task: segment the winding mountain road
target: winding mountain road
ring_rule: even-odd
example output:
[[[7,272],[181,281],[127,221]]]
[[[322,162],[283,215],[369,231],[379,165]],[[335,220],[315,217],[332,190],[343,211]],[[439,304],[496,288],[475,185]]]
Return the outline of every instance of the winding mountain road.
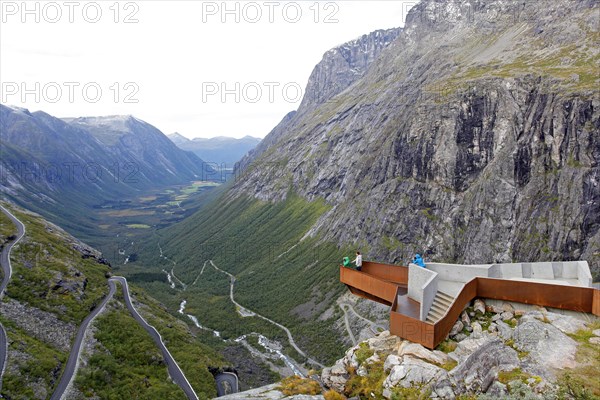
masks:
[[[379,326],[378,327],[377,323],[364,317],[357,312],[354,308],[352,304],[346,302],[342,302],[339,304],[343,311],[344,311],[347,327],[349,327],[349,321],[347,320],[347,316],[345,308],[346,307],[360,319],[369,324],[369,327],[373,333],[374,335],[378,334],[378,333],[377,329],[380,328],[385,331],[385,327]]]
[[[88,315],[80,326],[78,331],[64,371],[60,381],[50,400],[61,400],[76,374],[79,364],[79,359],[86,332],[90,324],[112,298],[116,290],[116,281],[121,284],[126,306],[133,317],[150,335],[157,346],[161,351],[171,378],[184,392],[189,400],[199,400],[189,382],[164,344],[160,335],[154,327],[146,322],[142,316],[137,311],[132,303],[126,278],[118,276],[114,276],[108,280],[109,288],[109,293],[103,300],[99,307],[95,308],[93,312]]]
[[[150,335],[153,339],[156,345],[160,348],[170,376],[175,383],[182,388],[189,400],[199,400],[191,385],[173,357],[165,345],[160,334],[152,325],[148,324],[144,318],[139,314],[133,305],[131,300],[127,280],[123,277],[115,276],[109,279],[112,281],[117,281],[121,283],[126,306],[134,318]]]
[[[340,306],[344,314],[344,320],[346,329],[350,339],[353,345],[356,345],[357,343],[355,336],[352,331],[351,328],[349,321],[347,307],[346,309],[346,304],[341,304]]]
[[[235,278],[232,274],[217,267],[212,260],[208,260],[211,264],[216,270],[229,276],[230,278],[230,299],[234,305],[249,315],[253,315],[258,317],[280,328],[287,334],[289,343],[297,352],[307,359],[308,362],[321,368],[325,368],[325,366],[317,361],[311,358],[299,348],[295,342],[291,333],[289,329],[283,325],[274,321],[251,310],[242,306],[234,300],[233,291],[235,282]]]
[[[25,234],[26,230],[24,224],[20,221],[4,207],[0,206],[1,211],[17,226],[17,234],[16,239],[4,247],[0,255],[0,262],[3,272],[3,278],[0,287],[0,300],[3,298],[5,290],[10,280],[12,273],[12,269],[10,259],[10,253],[14,245],[20,241]],[[5,371],[8,352],[8,343],[6,331],[0,322],[0,391],[2,388],[2,378]]]
[[[116,290],[115,283],[109,280],[109,292],[100,305],[93,310],[83,321],[78,330],[62,376],[50,400],[59,400],[63,397],[65,392],[70,385],[79,367],[79,360],[85,337],[88,328],[91,323],[96,317],[102,311],[113,296]]]

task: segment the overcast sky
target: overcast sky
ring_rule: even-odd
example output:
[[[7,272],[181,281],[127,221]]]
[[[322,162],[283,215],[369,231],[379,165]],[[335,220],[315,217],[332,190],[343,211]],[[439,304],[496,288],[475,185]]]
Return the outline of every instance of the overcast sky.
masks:
[[[328,49],[374,30],[402,26],[406,13],[417,1],[301,1],[295,2],[273,1],[210,2],[206,1],[99,1],[47,2],[29,1],[25,11],[22,1],[3,1],[0,31],[0,74],[2,103],[47,112],[60,118],[96,115],[131,114],[154,125],[167,134],[177,131],[187,137],[242,136],[248,135],[264,137],[286,113],[297,108],[300,103],[298,88],[304,89],[311,71]]]

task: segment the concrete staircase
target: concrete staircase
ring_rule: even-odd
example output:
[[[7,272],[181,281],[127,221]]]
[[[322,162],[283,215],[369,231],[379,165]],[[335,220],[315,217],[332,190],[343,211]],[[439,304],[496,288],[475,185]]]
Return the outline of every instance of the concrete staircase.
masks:
[[[444,316],[455,299],[451,296],[438,290],[435,297],[426,319],[426,322],[434,324],[438,321]]]

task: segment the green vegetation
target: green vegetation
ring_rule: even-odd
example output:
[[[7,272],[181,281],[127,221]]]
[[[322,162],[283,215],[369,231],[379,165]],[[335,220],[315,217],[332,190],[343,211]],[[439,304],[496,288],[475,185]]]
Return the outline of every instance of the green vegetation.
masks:
[[[429,398],[430,394],[430,390],[424,391],[419,385],[414,387],[406,388],[400,387],[396,387],[392,389],[392,393],[391,400],[424,400]]]
[[[361,365],[365,362],[365,360],[372,356],[373,356],[374,352],[369,346],[366,342],[361,342],[358,349],[356,350],[355,354],[358,364]]]
[[[587,329],[583,329],[569,335],[578,342],[579,346],[576,354],[576,360],[579,366],[566,372],[560,376],[559,383],[561,387],[562,394],[572,396],[578,399],[591,399],[600,397],[600,381],[598,378],[598,371],[600,371],[600,346],[590,343],[589,340],[592,336],[592,331],[596,329],[600,329],[600,321],[589,323]]]
[[[291,376],[282,380],[278,389],[287,396],[304,394],[302,395],[316,395],[321,393],[321,388],[318,382],[314,380],[301,378],[297,376]]]
[[[222,198],[203,207],[200,212],[180,223],[157,234],[156,239],[146,243],[138,261],[127,265],[127,272],[133,280],[139,273],[157,272],[166,267],[158,256],[157,243],[159,239],[164,254],[176,263],[175,271],[179,279],[188,284],[185,292],[167,288],[164,278],[152,282],[137,281],[143,288],[152,293],[172,311],[177,310],[180,302],[187,299],[186,312],[197,317],[201,324],[221,332],[224,339],[233,338],[252,332],[259,332],[282,343],[287,353],[296,359],[303,360],[290,348],[285,331],[257,317],[241,317],[229,299],[229,277],[208,264],[200,277],[200,272],[206,260],[213,260],[217,266],[235,276],[234,297],[241,305],[289,327],[298,345],[311,356],[323,362],[332,362],[343,354],[344,348],[332,326],[331,320],[319,320],[318,316],[332,306],[335,298],[343,289],[338,277],[338,266],[343,254],[351,253],[317,237],[303,238],[308,230],[329,207],[322,201],[309,202],[290,192],[285,201],[271,203],[243,197],[234,200]]]
[[[95,258],[83,258],[82,254],[73,247],[77,243],[65,233],[38,217],[20,212],[13,212],[26,227],[26,235],[18,245],[14,247],[11,255],[14,272],[6,292],[8,297],[45,311],[53,312],[62,320],[78,325],[101,300],[109,292],[105,277],[109,269],[107,265],[99,264]],[[59,281],[70,284],[61,288]]]
[[[99,317],[95,323],[96,328],[95,339],[98,340],[95,353],[91,356],[87,366],[79,371],[76,380],[76,387],[87,396],[97,395],[101,398],[143,398],[148,399],[185,398],[183,392],[168,379],[168,373],[160,352],[147,332],[132,318],[124,304],[120,286],[110,304],[111,309]],[[185,324],[166,312],[163,306],[134,286],[129,288],[138,310],[146,320],[158,330],[169,350],[185,374],[200,399],[209,399],[216,396],[216,389],[213,378],[207,367],[220,367],[225,364],[216,353],[193,336]]]
[[[105,275],[109,270],[107,265],[99,264],[95,258],[83,258],[81,253],[73,246],[78,243],[55,226],[34,215],[10,207],[11,212],[26,226],[26,235],[13,249],[11,255],[13,273],[3,302],[16,301],[27,307],[32,307],[51,313],[61,320],[77,326],[102,299],[108,292]],[[5,397],[16,399],[27,399],[36,397],[35,392],[44,391],[50,392],[57,383],[67,357],[67,352],[58,349],[56,344],[43,341],[35,332],[31,332],[2,315],[1,320],[6,329],[10,344],[9,351],[20,357],[9,356],[2,392]]]
[[[323,395],[325,400],[344,400],[347,398],[346,397],[339,393],[333,390],[329,390],[323,393]]]
[[[541,383],[541,378],[530,374],[521,370],[520,368],[516,368],[510,371],[500,371],[498,374],[498,381],[504,384],[507,384],[516,380],[519,380],[527,385],[527,380],[531,378],[535,379],[537,384]]]
[[[128,224],[126,225],[128,228],[137,229],[149,229],[150,227],[149,225],[143,224]]]
[[[448,353],[453,352],[456,348],[458,344],[457,342],[451,339],[446,339],[446,340],[442,342],[438,345],[436,349],[443,352],[447,354]]]
[[[137,308],[147,322],[154,326],[161,335],[164,342],[200,398],[212,398],[216,396],[216,391],[213,376],[209,371],[208,367],[222,367],[226,364],[215,351],[195,338],[186,324],[169,314],[164,306],[135,286],[130,285],[130,293],[138,303]]]
[[[15,226],[8,216],[1,212],[0,213],[0,245],[8,240],[9,237],[16,234],[17,231]]]
[[[168,373],[160,352],[147,332],[130,316],[128,310],[120,303],[116,310],[109,311],[100,316],[95,324],[98,329],[94,335],[97,341],[95,353],[91,356],[86,367],[80,369],[76,378],[76,387],[87,397],[96,396],[107,399],[112,398],[181,399],[186,398],[182,390],[168,379]]]
[[[77,250],[82,245],[55,226],[34,215],[15,210],[15,215],[26,225],[27,234],[12,252],[13,275],[4,302],[17,301],[26,306],[41,309],[76,327],[102,299],[108,293],[107,276],[109,268]],[[98,351],[91,356],[88,366],[80,371],[75,384],[86,396],[96,395],[102,398],[186,398],[179,388],[169,381],[166,368],[159,350],[145,330],[129,315],[129,311],[122,305],[122,295],[119,289],[111,303],[113,308],[95,319]],[[47,342],[3,314],[0,318],[6,329],[10,342],[8,365],[4,378],[2,393],[5,398],[20,399],[38,398],[40,392],[51,393],[58,382],[68,355],[68,351],[57,349],[57,344]],[[147,321],[156,327],[188,379],[201,399],[216,397],[215,382],[207,367],[221,367],[225,363],[215,352],[194,336],[187,325],[167,312],[166,308],[132,285],[131,290],[139,310]]]
[[[387,375],[385,373],[383,367],[383,361],[379,361],[374,363],[364,365],[367,371],[366,376],[359,376],[353,370],[350,377],[345,386],[345,395],[349,397],[357,396],[361,398],[378,399],[383,399],[383,383]]]
[[[5,328],[9,339],[9,353],[17,352],[21,357],[15,359],[9,356],[7,363],[8,367],[3,377],[2,396],[16,400],[28,400],[34,398],[35,390],[42,387],[53,388],[56,383],[56,379],[60,373],[61,366],[66,360],[68,356],[65,352],[59,350],[55,347],[36,338],[17,326],[14,322],[0,315],[0,320]]]

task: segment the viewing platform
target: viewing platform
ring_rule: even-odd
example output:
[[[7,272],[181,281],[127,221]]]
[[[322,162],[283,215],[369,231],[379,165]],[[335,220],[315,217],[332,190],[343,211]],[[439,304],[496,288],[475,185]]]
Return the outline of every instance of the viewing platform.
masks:
[[[493,299],[581,312],[600,316],[600,290],[592,288],[592,279],[588,264],[584,261],[467,265],[430,263],[424,268],[411,264],[407,267],[364,261],[361,271],[340,266],[340,280],[355,295],[390,306],[390,333],[432,349],[445,339],[463,310],[475,298]]]

